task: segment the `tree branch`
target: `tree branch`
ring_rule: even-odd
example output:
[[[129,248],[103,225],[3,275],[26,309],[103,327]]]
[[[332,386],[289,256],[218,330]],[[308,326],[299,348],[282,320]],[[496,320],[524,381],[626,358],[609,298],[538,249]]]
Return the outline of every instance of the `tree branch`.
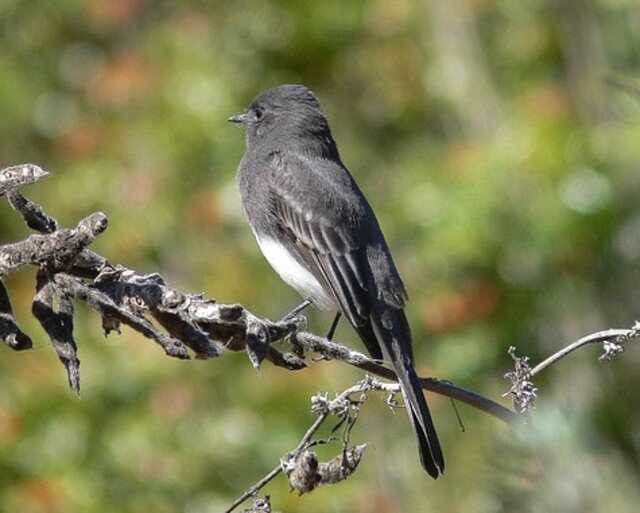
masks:
[[[559,351],[553,354],[534,367],[530,372],[530,377],[533,377],[548,367],[554,364],[572,352],[586,345],[596,343],[600,343],[604,344],[605,353],[599,359],[604,360],[611,359],[614,355],[623,350],[623,344],[638,337],[640,333],[640,323],[636,323],[632,329],[611,329],[587,335],[568,345]]]
[[[96,236],[104,231],[107,226],[107,217],[101,213],[95,213],[80,221],[75,229],[61,229],[49,234],[35,234],[20,242],[0,246],[0,277],[29,264],[37,265],[49,272],[54,273],[64,270],[71,265],[82,250],[92,243]]]
[[[14,316],[10,300],[6,289],[1,279],[0,281],[0,339],[10,347],[15,350],[23,350],[32,348],[32,341],[19,327]]]
[[[569,344],[548,357],[531,369],[528,356],[517,356],[515,347],[509,347],[509,353],[514,361],[515,369],[504,375],[512,384],[511,388],[503,396],[511,395],[515,410],[521,414],[526,413],[534,408],[538,390],[531,379],[544,370],[560,361],[571,353],[584,346],[596,343],[602,344],[603,352],[599,359],[601,361],[610,361],[616,356],[623,352],[626,344],[640,337],[640,322],[636,321],[633,327],[629,329],[610,329],[589,334]]]
[[[79,366],[80,362],[77,356],[77,346],[73,336],[73,323],[74,307],[73,303],[68,295],[56,287],[55,283],[50,280],[46,273],[39,271],[37,278],[36,294],[32,306],[32,312],[50,338],[52,344],[60,360],[63,364],[67,372],[69,384],[73,391],[79,394],[80,386]]]
[[[312,412],[316,413],[316,418],[298,444],[293,450],[281,458],[280,464],[273,469],[236,499],[224,513],[230,513],[246,500],[254,496],[280,473],[285,472],[289,478],[290,486],[301,494],[310,492],[321,484],[334,484],[345,479],[355,471],[363,454],[366,444],[348,448],[350,430],[355,422],[360,409],[367,399],[367,393],[371,391],[379,391],[394,395],[400,392],[399,384],[388,384],[366,376],[363,380],[348,388],[329,401],[327,394],[317,394],[311,398]],[[346,426],[342,453],[328,463],[318,463],[316,455],[308,450],[314,444],[313,437],[331,414],[341,419],[340,425]],[[353,395],[359,395],[358,399],[352,399]]]
[[[394,371],[361,353],[347,347],[306,332],[299,332],[294,335],[295,339],[304,349],[321,354],[326,359],[343,361],[369,373],[393,381],[397,381],[397,377]],[[448,381],[431,378],[421,378],[422,389],[457,400],[491,415],[509,424],[517,419],[517,415],[512,411],[486,397],[460,387]]]
[[[51,217],[37,204],[27,199],[14,189],[7,192],[7,198],[13,209],[21,214],[28,227],[39,233],[48,234],[58,230],[58,224],[56,220]]]
[[[49,173],[38,166],[31,164],[23,164],[1,169],[0,170],[0,197],[10,190],[14,190],[22,186],[34,183],[39,180],[49,175]]]

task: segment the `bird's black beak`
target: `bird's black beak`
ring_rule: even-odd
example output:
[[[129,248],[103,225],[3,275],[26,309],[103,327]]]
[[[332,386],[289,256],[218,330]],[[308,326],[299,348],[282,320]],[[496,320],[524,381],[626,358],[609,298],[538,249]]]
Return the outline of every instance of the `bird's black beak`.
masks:
[[[232,116],[228,118],[228,122],[245,124],[244,123],[246,122],[247,118],[247,113],[240,113]]]

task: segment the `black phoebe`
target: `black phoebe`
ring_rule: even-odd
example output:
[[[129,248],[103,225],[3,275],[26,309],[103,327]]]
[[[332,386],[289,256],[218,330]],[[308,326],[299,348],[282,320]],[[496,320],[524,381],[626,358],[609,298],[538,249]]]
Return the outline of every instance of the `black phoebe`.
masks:
[[[262,252],[271,265],[284,281],[321,309],[339,309],[357,331],[373,358],[384,359],[392,364],[399,379],[410,419],[417,435],[422,465],[434,479],[444,472],[445,465],[440,445],[423,392],[414,368],[410,328],[403,310],[408,297],[374,212],[341,159],[326,118],[315,95],[303,85],[284,85],[262,92],[243,113],[233,116],[228,121],[243,124],[246,130],[246,150],[238,169],[238,181],[244,210]]]

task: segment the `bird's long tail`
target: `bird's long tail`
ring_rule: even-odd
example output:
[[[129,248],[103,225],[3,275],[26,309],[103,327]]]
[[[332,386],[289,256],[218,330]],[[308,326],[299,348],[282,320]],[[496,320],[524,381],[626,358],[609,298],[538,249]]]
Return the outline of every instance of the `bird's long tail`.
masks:
[[[413,365],[410,329],[403,310],[386,308],[380,315],[373,314],[365,325],[357,328],[358,332],[368,348],[378,345],[381,349],[383,358],[392,364],[399,380],[409,417],[417,437],[421,463],[427,473],[435,479],[445,471],[444,459],[439,441],[421,385]]]

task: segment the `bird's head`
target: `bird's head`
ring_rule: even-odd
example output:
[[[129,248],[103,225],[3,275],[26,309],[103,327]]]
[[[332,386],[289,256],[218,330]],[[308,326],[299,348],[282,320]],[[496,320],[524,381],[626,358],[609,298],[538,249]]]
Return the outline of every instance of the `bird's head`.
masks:
[[[314,93],[304,85],[293,84],[286,84],[265,91],[258,95],[250,104],[246,111],[230,117],[228,121],[244,125],[246,130],[248,146],[262,141],[279,142],[307,147],[323,146],[327,145],[335,147],[326,118]]]

